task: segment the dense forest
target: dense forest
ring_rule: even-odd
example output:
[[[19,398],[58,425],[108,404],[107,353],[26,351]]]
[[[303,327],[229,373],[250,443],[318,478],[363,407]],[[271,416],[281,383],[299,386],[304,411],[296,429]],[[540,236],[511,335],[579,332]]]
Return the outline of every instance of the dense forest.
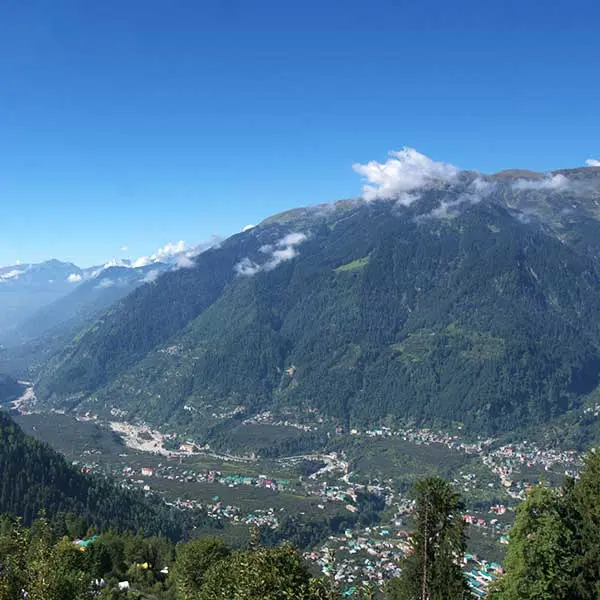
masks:
[[[5,404],[19,397],[24,390],[24,386],[12,377],[0,374],[0,404]]]
[[[49,447],[35,439],[25,435],[9,416],[0,411],[0,512],[22,518],[25,524],[29,524],[43,512],[73,533],[78,531],[80,536],[90,525],[102,529],[111,528],[162,535],[179,540],[196,525],[204,525],[206,520],[199,514],[193,521],[191,516],[171,509],[158,498],[146,498],[140,492],[122,489],[106,478],[82,473]]]
[[[423,424],[445,424],[458,421],[474,433],[496,433],[525,425],[547,422],[583,405],[599,383],[600,363],[600,269],[598,245],[600,226],[591,209],[597,182],[572,192],[515,188],[509,176],[486,181],[492,191],[481,201],[473,200],[473,182],[466,174],[460,184],[425,190],[419,203],[404,208],[388,202],[346,202],[324,209],[293,211],[272,219],[200,255],[194,268],[178,270],[136,290],[83,331],[45,366],[37,386],[38,396],[47,404],[101,411],[115,406],[153,423],[169,423],[190,431],[202,429],[216,406],[225,409],[243,405],[249,413],[272,407],[317,408],[347,426],[407,418]],[[568,174],[577,181],[597,175],[575,171]],[[288,260],[273,261],[283,247]],[[439,211],[458,204],[460,211]],[[297,245],[284,246],[294,235]]]

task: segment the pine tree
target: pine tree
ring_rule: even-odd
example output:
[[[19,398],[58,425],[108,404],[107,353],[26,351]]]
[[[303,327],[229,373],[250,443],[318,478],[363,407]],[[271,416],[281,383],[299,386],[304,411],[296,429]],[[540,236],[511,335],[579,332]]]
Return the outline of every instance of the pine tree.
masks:
[[[310,587],[310,575],[299,553],[289,546],[283,546],[271,549],[260,548],[234,553],[229,558],[219,561],[207,570],[198,600],[313,600],[314,596]]]
[[[454,491],[449,483],[438,477],[429,477],[416,484],[415,529],[411,539],[411,551],[403,561],[401,577],[392,581],[388,587],[388,599],[393,600],[460,600],[469,597],[468,586],[459,566],[466,548],[465,522],[462,515],[463,505],[459,495]]]

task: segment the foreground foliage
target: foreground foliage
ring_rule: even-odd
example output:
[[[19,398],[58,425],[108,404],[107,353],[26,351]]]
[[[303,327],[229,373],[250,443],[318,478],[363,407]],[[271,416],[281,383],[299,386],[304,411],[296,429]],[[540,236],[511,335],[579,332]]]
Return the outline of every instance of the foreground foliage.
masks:
[[[92,595],[102,599],[199,600],[341,600],[342,594],[332,580],[312,577],[299,552],[286,545],[276,548],[253,547],[248,549],[233,551],[217,540],[206,538],[175,546],[169,539],[111,532],[96,537],[84,550],[66,537],[59,538],[46,519],[40,518],[28,530],[17,520],[3,519],[0,529],[0,600],[82,600]],[[368,600],[374,596],[372,590],[364,589],[353,595],[358,600]]]
[[[411,539],[411,550],[402,563],[402,576],[388,585],[388,597],[392,600],[412,600],[418,598],[424,598],[428,600],[457,600],[469,598],[468,586],[460,568],[460,561],[466,549],[466,526],[463,516],[463,505],[459,495],[453,490],[449,483],[438,477],[429,477],[416,484],[415,530]]]
[[[518,508],[516,521],[510,536],[510,542],[505,561],[506,574],[500,582],[493,596],[494,600],[597,600],[600,596],[600,454],[592,452],[587,458],[579,480],[568,479],[560,491],[541,486],[533,488],[524,503]]]

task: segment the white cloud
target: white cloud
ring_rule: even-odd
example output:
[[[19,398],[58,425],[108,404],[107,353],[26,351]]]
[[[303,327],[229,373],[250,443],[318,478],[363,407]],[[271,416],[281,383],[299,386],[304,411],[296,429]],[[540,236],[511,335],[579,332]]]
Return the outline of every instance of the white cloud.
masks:
[[[104,265],[99,268],[92,271],[86,272],[85,277],[86,279],[91,278],[96,278],[100,276],[104,271],[110,268],[115,267],[130,268],[132,265],[130,261],[121,259],[113,258],[105,263]]]
[[[241,231],[244,232],[248,231],[254,228],[256,226],[253,224],[249,224],[245,226],[244,226]]]
[[[179,254],[174,255],[172,259],[169,262],[174,265],[174,270],[185,268],[192,268],[196,266],[196,262],[194,259],[204,252],[212,248],[218,248],[222,240],[221,236],[214,235],[207,240]]]
[[[154,263],[167,263],[175,261],[176,263],[179,256],[186,251],[185,241],[181,240],[176,243],[169,242],[164,246],[160,248],[150,256],[143,256],[133,261],[131,265],[134,268],[144,267]]]
[[[399,151],[390,151],[388,160],[383,164],[373,160],[365,164],[353,164],[354,171],[363,176],[366,183],[362,188],[364,199],[370,201],[377,199],[397,199],[402,205],[410,205],[420,196],[410,193],[429,184],[441,181],[447,182],[455,180],[461,170],[451,164],[435,161],[412,148],[406,147]]]
[[[139,258],[132,262],[132,268],[139,268],[144,267],[149,265],[153,262],[150,256],[143,256]]]
[[[456,217],[459,213],[459,207],[469,201],[465,194],[452,201],[442,201],[438,207],[434,209],[426,216],[441,219]]]
[[[591,158],[589,160],[588,158],[585,162],[588,167],[600,167],[600,160],[599,160]]]
[[[116,281],[109,279],[104,278],[106,279],[99,280],[101,281],[96,285],[96,288],[104,289],[112,287],[116,285]]]
[[[277,246],[282,247],[295,246],[304,242],[307,238],[306,234],[299,232],[294,233],[290,233],[285,236],[277,242]]]
[[[192,259],[210,248],[214,248],[220,243],[222,238],[214,234],[207,240],[195,246],[188,248],[183,240],[176,242],[169,242],[150,255],[142,256],[134,260],[119,259],[115,258],[108,262],[102,267],[91,274],[91,277],[97,277],[106,269],[110,267],[117,266],[128,268],[142,268],[157,263],[172,265],[175,268],[189,268],[194,266]],[[128,249],[124,245],[121,250]]]
[[[252,262],[247,256],[234,266],[236,273],[243,276],[250,276],[255,274],[262,270],[262,267],[256,263]]]
[[[130,261],[126,259],[120,259],[114,258],[105,263],[104,268],[117,267],[124,267],[126,268],[130,266]]]
[[[82,280],[82,276],[81,274],[73,273],[67,277],[67,281],[70,283],[77,283],[81,281]]]
[[[439,206],[423,217],[444,218],[448,218],[457,216],[459,212],[460,207],[464,205],[472,205],[477,204],[494,190],[497,184],[485,180],[480,177],[476,177],[469,185],[465,192],[461,193],[456,199],[447,201],[442,200]]]
[[[487,196],[493,191],[496,186],[497,185],[493,182],[488,181],[478,176],[471,182],[470,187],[473,193],[479,194],[482,196]]]
[[[569,182],[568,178],[561,174],[554,175],[548,175],[540,179],[520,179],[513,183],[513,188],[519,190],[557,190],[562,189],[568,186],[570,182]]]
[[[174,256],[180,254],[186,250],[185,243],[182,239],[176,243],[169,242],[164,246],[156,251],[151,257],[155,262],[163,260]]]
[[[421,198],[421,194],[416,193],[401,192],[397,197],[396,201],[397,205],[405,206],[409,206]]]
[[[298,253],[296,247],[308,239],[306,234],[299,232],[292,232],[283,237],[274,244],[263,245],[259,250],[264,254],[268,255],[268,259],[263,264],[259,264],[246,257],[236,264],[234,268],[239,275],[248,276],[254,275],[260,271],[269,271],[274,269],[283,262],[293,259]]]
[[[183,268],[193,268],[195,265],[195,263],[192,256],[186,254],[182,254],[182,255],[178,257],[176,264],[176,268],[180,269]]]
[[[298,253],[296,249],[292,246],[286,246],[286,247],[279,249],[274,250],[271,257],[269,261],[263,265],[264,270],[272,270],[276,267],[283,262],[293,259]]]
[[[124,245],[120,247],[120,251],[125,252],[127,252],[129,249],[127,245]]]
[[[143,279],[142,281],[145,283],[150,283],[156,281],[160,274],[160,270],[158,269],[154,269],[149,271]]]

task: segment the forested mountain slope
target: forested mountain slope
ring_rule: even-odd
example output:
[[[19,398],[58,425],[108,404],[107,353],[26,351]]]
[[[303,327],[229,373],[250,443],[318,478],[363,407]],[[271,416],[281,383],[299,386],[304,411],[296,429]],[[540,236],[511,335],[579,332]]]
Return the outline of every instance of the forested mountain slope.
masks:
[[[23,385],[13,378],[5,375],[0,374],[0,404],[7,403],[19,397],[25,389]]]
[[[506,172],[489,178],[464,172],[456,182],[440,182],[420,190],[418,196],[373,202],[353,201],[283,213],[199,256],[195,267],[167,274],[155,283],[139,288],[86,330],[49,362],[39,382],[38,394],[47,404],[102,410],[115,406],[129,411],[129,416],[199,428],[211,411],[243,405],[249,413],[273,406],[315,407],[347,424],[411,418],[423,423],[462,421],[471,431],[486,433],[549,420],[579,405],[597,387],[600,368],[600,270],[598,260],[600,233],[600,169],[584,169],[545,175]]]
[[[176,538],[181,536],[184,519],[179,512],[175,513],[160,501],[146,499],[138,493],[121,489],[106,479],[82,474],[74,467],[68,464],[63,457],[44,444],[24,434],[8,415],[0,410],[0,512],[22,517],[27,524],[44,510],[49,518],[53,519],[70,513],[82,518],[88,523],[104,528],[112,527],[122,530],[144,531],[150,534],[161,534]]]

